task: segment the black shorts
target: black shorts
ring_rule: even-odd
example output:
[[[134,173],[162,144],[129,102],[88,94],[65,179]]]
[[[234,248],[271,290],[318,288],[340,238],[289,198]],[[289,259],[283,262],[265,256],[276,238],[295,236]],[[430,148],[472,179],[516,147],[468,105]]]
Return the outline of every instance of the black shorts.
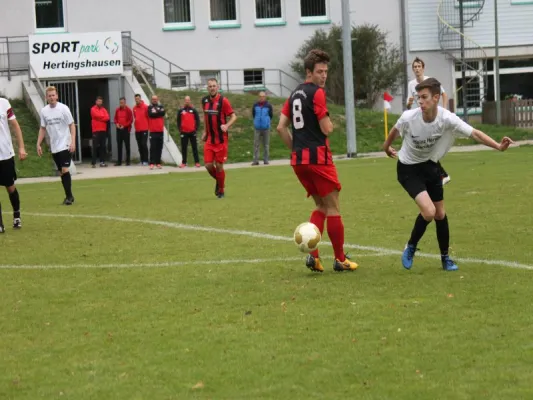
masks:
[[[413,199],[419,194],[425,191],[427,191],[432,201],[435,202],[442,201],[444,197],[441,173],[439,169],[438,164],[432,161],[427,161],[423,163],[413,164],[403,164],[398,161],[397,166],[397,179],[403,187]]]
[[[71,155],[69,151],[70,150],[65,150],[52,154],[54,160],[57,167],[58,171],[61,171],[62,168],[69,168],[71,163]]]
[[[8,187],[13,186],[17,178],[15,166],[15,161],[13,156],[12,158],[5,160],[0,160],[0,186]]]

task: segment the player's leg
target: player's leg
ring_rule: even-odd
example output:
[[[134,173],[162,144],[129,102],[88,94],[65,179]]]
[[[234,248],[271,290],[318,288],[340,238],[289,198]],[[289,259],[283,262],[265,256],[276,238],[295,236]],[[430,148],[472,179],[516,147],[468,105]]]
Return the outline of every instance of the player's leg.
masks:
[[[2,211],[1,202],[0,204],[0,234],[3,233],[5,233],[5,230],[3,222]]]
[[[211,144],[205,142],[204,147],[204,165],[207,171],[212,178],[216,180],[215,191],[215,196],[218,196],[218,185],[215,162],[215,152]]]
[[[152,133],[150,133],[150,162],[149,160],[150,165],[150,169],[154,169],[155,163],[156,163],[157,153],[157,142],[156,135]]]
[[[227,160],[228,148],[226,144],[220,145],[215,154],[216,178],[218,186],[218,198],[224,198],[225,194],[225,190],[226,174],[224,168],[224,164]]]
[[[71,157],[68,150],[65,150],[58,153],[53,154],[53,158],[59,171],[60,171],[62,185],[64,189],[65,194],[65,198],[63,202],[64,205],[70,205],[74,202],[74,198],[72,192],[72,182],[71,175],[69,169],[71,161]]]
[[[435,206],[427,191],[425,172],[425,164],[406,165],[398,162],[397,167],[397,174],[399,182],[409,195],[413,198],[419,209],[419,213],[416,219],[409,239],[404,249],[402,256],[402,264],[407,270],[412,267],[415,254],[417,250],[417,245],[423,236],[429,223],[434,219],[435,213]]]
[[[14,183],[13,185],[6,187],[12,207],[13,211],[13,228],[17,229],[22,227],[21,221],[20,206],[20,199],[18,191]]]

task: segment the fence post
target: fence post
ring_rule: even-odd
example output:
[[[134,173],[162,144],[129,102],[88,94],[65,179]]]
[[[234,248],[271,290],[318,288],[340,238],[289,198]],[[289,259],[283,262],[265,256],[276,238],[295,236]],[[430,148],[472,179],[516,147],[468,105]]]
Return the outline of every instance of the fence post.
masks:
[[[229,72],[230,71],[226,70],[226,74],[227,90],[229,94],[230,91],[229,76]]]
[[[283,97],[283,90],[282,77],[282,73],[281,68],[279,71],[278,69],[279,74],[279,78],[280,92],[280,96]]]
[[[9,41],[9,37],[6,37],[7,58],[8,79],[10,81],[11,81],[11,77],[10,60],[10,50]]]

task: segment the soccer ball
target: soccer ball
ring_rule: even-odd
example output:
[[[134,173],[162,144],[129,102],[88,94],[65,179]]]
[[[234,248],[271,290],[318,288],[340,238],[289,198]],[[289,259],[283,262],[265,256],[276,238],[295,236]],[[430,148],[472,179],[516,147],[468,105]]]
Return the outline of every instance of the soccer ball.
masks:
[[[294,233],[294,241],[301,252],[309,253],[317,249],[319,244],[321,240],[321,234],[317,226],[312,223],[308,222],[304,222],[297,227]]]

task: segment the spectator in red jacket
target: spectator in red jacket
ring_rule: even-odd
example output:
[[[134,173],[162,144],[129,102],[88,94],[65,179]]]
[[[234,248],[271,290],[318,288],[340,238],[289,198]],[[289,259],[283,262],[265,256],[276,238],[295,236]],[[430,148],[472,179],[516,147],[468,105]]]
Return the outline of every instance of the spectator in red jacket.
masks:
[[[159,98],[155,95],[151,99],[151,103],[148,109],[148,122],[150,134],[150,169],[153,169],[155,164],[159,170],[162,168],[161,161],[163,146],[165,123],[164,117],[166,112],[164,106],[159,103]]]
[[[180,133],[181,140],[182,160],[181,168],[187,167],[187,152],[188,142],[191,143],[195,165],[198,169],[200,167],[197,143],[197,131],[200,124],[200,119],[197,110],[193,107],[189,96],[184,97],[184,106],[177,111],[177,126]]]
[[[148,165],[148,148],[147,144],[148,138],[148,132],[149,128],[148,123],[148,107],[141,98],[141,94],[135,94],[135,100],[136,104],[133,108],[133,113],[135,120],[134,124],[136,140],[138,145],[139,152],[140,158],[140,164],[146,166]]]
[[[130,164],[130,132],[133,121],[133,114],[132,110],[128,107],[126,103],[126,99],[123,97],[120,98],[119,107],[115,110],[114,122],[116,126],[117,139],[118,153],[118,157],[117,162],[114,166],[118,166],[122,165],[122,148],[124,143],[126,150],[126,165],[129,166]]]
[[[95,105],[91,108],[92,136],[92,167],[95,168],[97,157],[99,154],[100,162],[100,167],[107,167],[105,162],[106,148],[107,126],[110,119],[109,114],[105,107],[103,107],[103,97],[97,96]]]

